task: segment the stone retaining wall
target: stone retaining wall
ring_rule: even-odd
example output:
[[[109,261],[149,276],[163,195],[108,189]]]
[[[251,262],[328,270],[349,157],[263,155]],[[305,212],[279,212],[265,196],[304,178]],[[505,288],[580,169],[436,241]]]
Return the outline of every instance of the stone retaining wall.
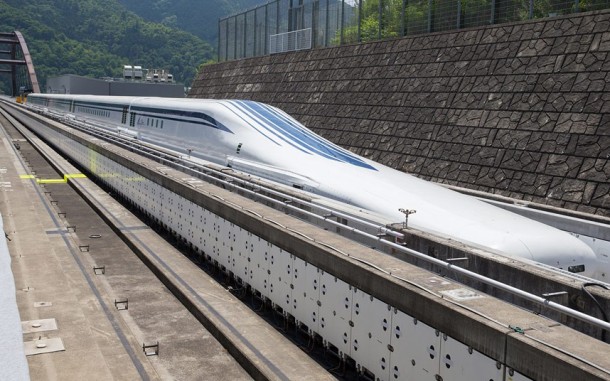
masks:
[[[337,47],[266,56],[204,66],[194,84],[190,97],[253,99],[278,106],[321,135],[361,155],[426,179],[569,209],[610,216],[610,56],[610,12],[602,11],[541,20]]]

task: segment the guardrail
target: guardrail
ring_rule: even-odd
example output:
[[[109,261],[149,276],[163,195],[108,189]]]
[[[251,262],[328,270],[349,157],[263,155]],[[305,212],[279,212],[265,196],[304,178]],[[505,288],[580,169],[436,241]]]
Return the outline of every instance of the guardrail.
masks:
[[[327,208],[255,183],[251,183],[244,179],[190,160],[190,156],[175,156],[171,158],[167,157],[167,152],[159,154],[150,146],[130,137],[126,138],[112,134],[103,127],[90,122],[72,119],[66,120],[56,113],[55,118],[63,123],[68,124],[73,128],[82,130],[99,138],[113,143],[173,168],[180,170],[189,175],[247,195],[252,199],[257,199],[269,204],[275,204],[296,214],[306,215],[313,220],[321,220],[344,231],[367,239],[369,243],[376,243],[422,261],[432,264],[447,271],[492,287],[538,306],[563,314],[604,330],[610,331],[610,323],[555,302],[546,297],[539,296],[460,267],[448,261],[444,261],[406,247],[402,244],[395,242],[395,237],[399,239],[405,237],[401,233],[332,209]],[[360,226],[376,230],[379,234],[374,234],[333,220],[328,217],[342,217],[349,218],[351,222],[358,222]],[[409,281],[393,275],[389,270],[383,269],[337,250],[331,246],[328,247],[353,259],[361,262],[396,279],[409,283]],[[328,214],[319,215],[304,209],[297,204],[322,210]],[[47,117],[54,116],[47,112]]]

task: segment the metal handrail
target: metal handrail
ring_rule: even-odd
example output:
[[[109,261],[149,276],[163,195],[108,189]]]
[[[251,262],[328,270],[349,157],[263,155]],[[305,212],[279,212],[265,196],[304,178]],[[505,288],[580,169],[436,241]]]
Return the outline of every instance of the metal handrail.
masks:
[[[378,242],[407,255],[440,267],[452,272],[480,282],[524,299],[542,307],[559,312],[585,322],[602,329],[610,331],[610,323],[567,307],[542,297],[530,293],[479,274],[406,247],[383,238],[329,219],[328,216],[322,216],[295,206],[293,202],[322,209],[330,212],[333,217],[338,216],[351,219],[378,229],[383,232],[398,238],[405,238],[402,234],[372,223],[301,199],[243,179],[187,159],[183,157],[178,157],[184,164],[171,161],[157,154],[161,151],[133,139],[124,138],[108,132],[105,128],[87,126],[85,121],[71,120],[67,122],[73,127],[114,143],[138,152],[143,155],[179,168],[198,177],[202,176],[214,182],[248,194],[252,196],[284,207],[326,222],[356,234]],[[283,197],[286,201],[281,201],[252,190],[238,186],[236,182],[264,190],[274,195]],[[401,278],[371,263],[372,267],[398,280],[405,281]],[[210,172],[227,180],[220,179],[205,172]],[[349,255],[349,257],[362,262],[367,263],[359,258]],[[318,244],[325,244],[314,240]],[[85,126],[79,126],[82,122]]]

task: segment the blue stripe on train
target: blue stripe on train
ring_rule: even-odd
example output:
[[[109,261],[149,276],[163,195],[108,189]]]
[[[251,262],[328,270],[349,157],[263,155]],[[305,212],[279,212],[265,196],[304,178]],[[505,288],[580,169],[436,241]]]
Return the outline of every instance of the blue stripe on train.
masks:
[[[271,107],[257,102],[249,101],[230,101],[237,104],[252,117],[257,118],[262,118],[265,123],[259,123],[272,133],[291,145],[297,145],[330,159],[339,161],[365,168],[376,170],[376,169],[362,160],[362,159],[339,147],[332,145],[322,138],[309,131],[297,122],[292,120]]]

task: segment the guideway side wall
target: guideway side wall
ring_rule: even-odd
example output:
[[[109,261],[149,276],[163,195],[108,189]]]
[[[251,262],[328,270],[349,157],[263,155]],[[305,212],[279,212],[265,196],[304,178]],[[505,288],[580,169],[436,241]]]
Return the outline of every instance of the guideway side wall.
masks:
[[[280,107],[316,132],[336,143],[366,157],[426,179],[543,204],[606,216],[610,216],[610,52],[610,11],[600,11],[540,20],[352,45],[280,54],[203,66],[190,93],[190,97],[252,99]]]
[[[488,380],[608,380],[605,352],[607,345],[531,312],[473,292],[455,283],[441,280],[439,276],[335,235],[329,232],[244,199],[225,190],[204,184],[194,185],[192,177],[141,158],[73,130],[47,121],[30,127],[46,141],[69,157],[168,230],[245,284],[249,285],[282,312],[322,338],[325,348],[341,357],[349,356],[360,369],[365,369],[379,380],[423,379],[470,380],[477,378]],[[440,297],[446,292],[469,295],[465,298]],[[511,323],[502,323],[508,317]],[[555,350],[559,344],[564,350]]]

